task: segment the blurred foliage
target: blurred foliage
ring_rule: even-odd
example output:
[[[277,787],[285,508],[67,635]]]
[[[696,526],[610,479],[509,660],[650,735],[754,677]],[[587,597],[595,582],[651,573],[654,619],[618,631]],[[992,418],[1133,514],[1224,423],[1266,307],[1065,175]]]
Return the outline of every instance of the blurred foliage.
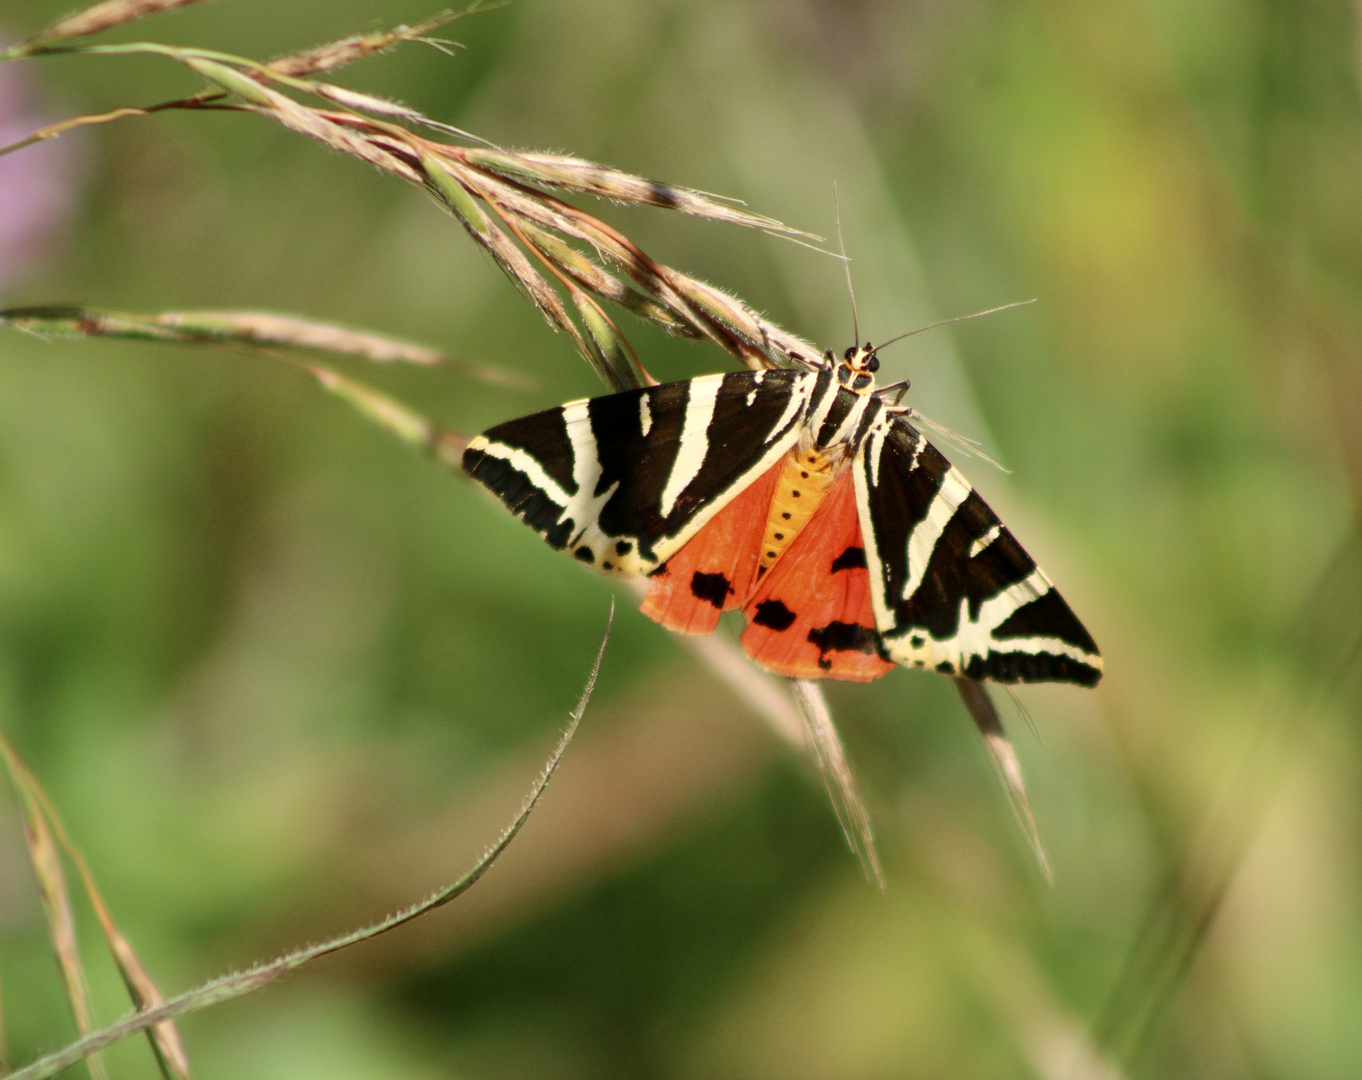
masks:
[[[865,337],[877,340],[941,317],[1035,296],[1037,305],[909,340],[886,355],[885,382],[911,375],[915,407],[983,442],[1013,473],[954,456],[1082,613],[1108,658],[1102,689],[1026,688],[1013,726],[1057,872],[1053,889],[1040,880],[947,680],[909,672],[829,694],[875,816],[889,888],[876,894],[846,851],[820,785],[665,630],[621,611],[590,714],[543,804],[502,864],[454,906],[248,1001],[191,1017],[182,1028],[199,1077],[963,1077],[1352,1077],[1362,1072],[1362,793],[1356,662],[1362,619],[1356,500],[1362,485],[1362,139],[1356,7],[1334,0],[906,1],[522,0],[454,26],[456,56],[413,46],[342,72],[346,85],[394,97],[506,146],[560,150],[746,201],[755,210],[830,236],[835,179]],[[8,332],[0,365],[0,723],[60,806],[123,928],[165,991],[382,914],[456,874],[511,815],[576,697],[597,645],[609,587],[284,368],[209,350],[112,342],[48,343]],[[347,321],[535,377],[537,391],[496,389],[436,371],[351,369],[464,431],[597,390],[591,375],[449,219],[411,190],[250,116],[180,114],[128,121],[23,151],[4,166],[43,171],[66,197],[65,224],[44,201],[41,233],[0,230],[4,305],[76,302],[123,310],[253,307]],[[600,210],[657,257],[740,295],[798,333],[837,346],[851,336],[840,264],[794,244],[654,210]],[[269,55],[431,12],[413,0],[221,0],[115,34]],[[0,819],[0,965],[11,1061],[71,1036],[14,815]],[[3,71],[4,125],[155,101],[198,89],[181,69],[146,58],[52,58]],[[723,365],[719,351],[641,329],[631,335],[654,375],[675,379]],[[67,0],[0,5],[11,38],[67,11]],[[154,1076],[146,1045],[131,1041],[109,1057],[115,1076]],[[123,1009],[111,966],[92,968],[103,1019]],[[0,178],[0,224],[24,218],[23,183]]]

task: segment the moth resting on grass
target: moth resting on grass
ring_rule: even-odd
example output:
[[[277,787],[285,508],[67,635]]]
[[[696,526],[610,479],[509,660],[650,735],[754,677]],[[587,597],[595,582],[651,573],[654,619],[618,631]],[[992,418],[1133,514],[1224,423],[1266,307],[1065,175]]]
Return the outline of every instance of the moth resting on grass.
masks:
[[[711,375],[577,401],[498,425],[471,441],[462,458],[463,468],[553,546],[607,573],[649,577],[643,613],[681,634],[709,634],[724,610],[741,609],[748,624],[741,640],[747,656],[771,672],[796,677],[871,681],[899,665],[1006,683],[1052,681],[1094,686],[1103,666],[1095,642],[1052,584],[968,482],[924,436],[876,384],[877,350],[868,343],[849,348],[839,361],[829,351],[815,370],[770,370]]]

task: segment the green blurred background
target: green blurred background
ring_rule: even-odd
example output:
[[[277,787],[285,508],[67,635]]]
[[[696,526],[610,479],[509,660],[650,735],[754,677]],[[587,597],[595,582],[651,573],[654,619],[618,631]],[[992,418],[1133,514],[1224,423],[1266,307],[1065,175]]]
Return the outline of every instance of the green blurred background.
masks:
[[[831,237],[835,180],[865,336],[877,341],[936,319],[1035,296],[1036,305],[907,340],[886,353],[885,381],[911,375],[913,405],[981,442],[1011,473],[953,455],[1061,587],[1103,647],[1108,674],[1098,692],[1040,686],[1001,696],[1056,868],[1053,888],[1040,878],[950,682],[917,672],[829,691],[875,821],[889,888],[877,893],[846,848],[818,778],[676,640],[624,604],[583,729],[537,814],[503,861],[466,898],[415,925],[182,1024],[199,1078],[809,1078],[1355,1077],[1362,1074],[1362,796],[1356,661],[1362,610],[1355,500],[1362,474],[1362,146],[1357,9],[1339,0],[919,0],[912,2],[521,0],[453,26],[457,56],[417,46],[347,69],[340,82],[397,98],[503,145],[570,152],[656,178],[744,198],[753,209]],[[45,342],[5,331],[0,379],[0,722],[61,807],[124,929],[166,992],[384,914],[459,873],[516,809],[580,691],[606,618],[610,586],[543,545],[468,485],[407,451],[288,368],[223,352],[101,342]],[[44,216],[4,252],[3,304],[70,302],[130,310],[251,307],[329,318],[417,339],[536,379],[533,391],[493,390],[456,373],[349,368],[462,431],[600,390],[589,370],[450,220],[416,190],[249,116],[170,114],[89,130],[7,160],[0,213]],[[804,337],[842,347],[852,334],[840,263],[791,243],[665,212],[595,207],[656,258],[732,291]],[[267,56],[431,13],[411,0],[221,0],[117,34]],[[0,967],[11,1062],[72,1037],[13,807],[0,815]],[[162,100],[199,86],[175,65],[138,58],[59,58],[8,66],[8,124]],[[666,380],[726,367],[716,348],[670,340],[624,321],[651,372]],[[82,930],[103,1020],[126,1007],[87,911]],[[4,0],[0,20],[12,40],[66,11],[70,0]],[[154,1076],[146,1044],[133,1039],[111,1055],[116,1076]]]

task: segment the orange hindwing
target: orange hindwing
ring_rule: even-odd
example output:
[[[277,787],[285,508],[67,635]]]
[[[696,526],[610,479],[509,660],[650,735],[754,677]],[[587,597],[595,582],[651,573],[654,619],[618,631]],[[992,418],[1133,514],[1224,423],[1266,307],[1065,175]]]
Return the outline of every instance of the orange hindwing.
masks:
[[[869,582],[851,472],[848,468],[834,480],[820,505],[771,569],[763,577],[743,610],[749,624],[741,639],[744,650],[756,663],[778,674],[799,678],[827,677],[865,682],[884,676],[894,665],[882,656],[871,603]]]
[[[737,496],[649,578],[647,594],[640,611],[671,630],[688,634],[709,634],[715,629],[721,612],[742,606],[752,591],[758,567],[768,513],[782,467],[779,462]]]

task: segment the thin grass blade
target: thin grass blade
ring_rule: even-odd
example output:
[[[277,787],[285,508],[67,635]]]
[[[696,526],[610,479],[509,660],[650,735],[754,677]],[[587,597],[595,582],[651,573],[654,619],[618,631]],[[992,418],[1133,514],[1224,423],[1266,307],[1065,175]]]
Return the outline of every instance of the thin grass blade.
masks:
[[[43,337],[85,338],[99,337],[179,343],[211,343],[250,347],[284,347],[356,357],[379,363],[396,363],[457,368],[491,384],[520,388],[532,387],[532,380],[508,370],[457,359],[441,351],[406,340],[325,321],[258,311],[174,311],[143,314],[74,307],[31,307],[0,310],[0,323]]]
[[[163,997],[128,941],[117,927],[104,901],[82,852],[72,842],[60,816],[47,793],[29,771],[28,775],[34,797],[39,803],[61,848],[75,866],[100,924],[114,959],[135,1006],[143,1010],[163,1004]],[[176,1080],[190,1080],[191,1074],[187,1054],[177,1028],[172,1020],[152,1026],[148,1031],[152,1048],[163,1074]]]
[[[568,724],[519,811],[498,838],[463,876],[430,896],[367,927],[290,953],[272,962],[220,978],[133,1015],[89,1035],[8,1075],[7,1080],[46,1080],[91,1055],[156,1024],[233,999],[260,988],[319,957],[368,940],[407,923],[457,898],[483,877],[519,833],[539,803],[585,713],[597,680],[613,624],[614,608],[613,600],[601,644],[578,703],[569,716]]]
[[[1030,803],[1019,759],[1007,737],[997,710],[982,682],[957,676],[954,680],[959,693],[982,736],[1016,819],[1024,834],[1047,883],[1053,884],[1053,870]]]
[[[461,456],[469,441],[466,437],[435,423],[416,411],[360,381],[352,379],[320,365],[298,364],[299,368],[313,376],[321,386],[356,409],[360,414],[402,441],[434,456],[440,463],[453,470],[459,469]]]
[[[44,809],[40,786],[8,742],[0,736],[0,750],[19,796],[29,857],[37,882],[50,937],[69,1005],[81,1036],[88,1036],[94,1026],[87,979],[79,952],[73,907],[54,834]],[[87,1067],[94,1080],[108,1080],[102,1058],[92,1056],[87,1059]]]
[[[849,846],[860,860],[867,878],[883,890],[885,885],[874,840],[870,819],[821,688],[811,680],[794,679],[791,683],[794,699],[799,708],[827,790]]]

